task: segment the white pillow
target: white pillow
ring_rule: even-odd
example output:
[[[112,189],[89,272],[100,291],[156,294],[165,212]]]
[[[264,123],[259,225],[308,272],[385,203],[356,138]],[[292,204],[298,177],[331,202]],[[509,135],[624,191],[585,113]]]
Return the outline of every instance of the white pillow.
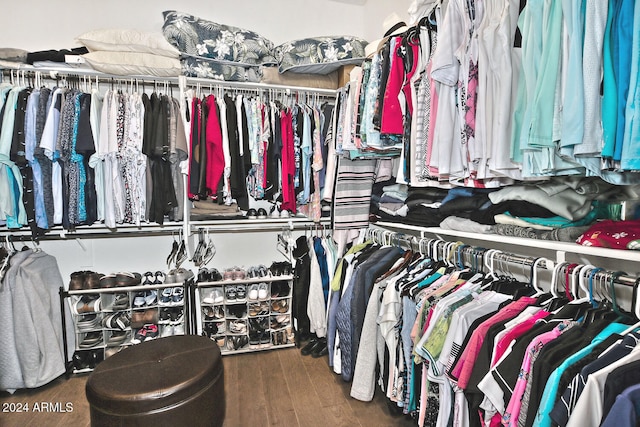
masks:
[[[105,29],[90,31],[81,35],[76,38],[77,41],[87,47],[90,52],[95,51],[109,51],[149,53],[174,58],[179,58],[180,52],[166,40],[162,33],[158,33],[148,32],[130,29]]]
[[[135,52],[119,52],[97,51],[82,55],[85,59],[94,69],[108,74],[121,75],[130,75],[151,76],[166,77],[179,76],[181,73],[181,65],[179,59],[145,53]]]

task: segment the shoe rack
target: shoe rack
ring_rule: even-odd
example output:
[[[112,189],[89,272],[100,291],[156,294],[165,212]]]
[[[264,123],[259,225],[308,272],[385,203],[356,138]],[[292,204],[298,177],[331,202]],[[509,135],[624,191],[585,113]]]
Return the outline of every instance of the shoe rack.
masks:
[[[159,337],[188,333],[188,302],[186,297],[189,281],[178,283],[146,284],[105,288],[60,291],[61,303],[69,305],[73,320],[76,346],[68,372],[79,373],[92,371],[98,363],[126,347]],[[65,334],[65,352],[67,338]]]
[[[293,275],[274,275],[270,273],[262,277],[244,278],[230,278],[214,281],[199,281],[194,284],[195,290],[196,327],[198,334],[207,336],[217,343],[223,355],[274,349],[295,346],[291,312],[293,281]]]

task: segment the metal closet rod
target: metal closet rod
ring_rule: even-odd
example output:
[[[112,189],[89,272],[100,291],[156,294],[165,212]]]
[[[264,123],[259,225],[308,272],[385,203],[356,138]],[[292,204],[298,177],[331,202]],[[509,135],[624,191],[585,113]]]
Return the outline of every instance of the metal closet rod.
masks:
[[[54,241],[78,239],[133,237],[143,237],[169,235],[175,235],[184,231],[184,224],[174,222],[163,225],[151,224],[141,227],[125,224],[112,231],[100,225],[87,226],[86,228],[79,228],[73,231],[65,231],[60,228],[53,229],[48,233],[34,238],[29,229],[11,230],[0,230],[0,240],[7,239],[14,242],[27,242]],[[291,218],[287,221],[275,220],[220,220],[214,224],[207,224],[189,223],[190,234],[197,234],[199,230],[205,230],[211,233],[275,231],[280,231],[285,228],[289,230],[303,230],[308,227],[317,226],[310,224],[311,220],[307,220],[300,218]],[[319,226],[325,226],[328,222],[320,221]]]
[[[298,86],[245,82],[238,82],[208,79],[182,76],[178,77],[156,77],[145,75],[127,75],[127,76],[107,74],[93,70],[83,69],[71,69],[50,67],[44,68],[18,68],[2,67],[2,72],[34,73],[40,73],[42,78],[57,80],[62,76],[69,78],[83,76],[111,81],[129,82],[135,80],[149,84],[156,84],[166,82],[176,86],[178,85],[181,78],[184,78],[187,85],[197,85],[217,87],[224,87],[233,89],[276,90],[288,91],[292,93],[299,92],[309,92],[313,94],[336,96],[338,90]]]
[[[427,241],[426,246],[434,245],[436,242],[453,243],[442,239],[417,238],[416,236],[408,236],[405,234],[382,229],[383,228],[369,228],[368,234],[376,243],[383,244],[393,244],[408,249],[421,252],[422,245],[420,242]],[[540,258],[537,257],[527,256],[499,251],[492,255],[498,260],[512,264],[531,266]],[[635,277],[624,274],[619,274],[613,283],[629,287],[636,287],[640,282],[640,277]],[[472,246],[460,242],[463,246],[459,249],[468,255],[479,251],[479,255],[483,258],[485,254],[489,249],[485,248]],[[596,273],[596,276],[604,276],[613,272],[604,270]],[[554,269],[545,263],[544,265],[540,264],[537,267],[543,266],[546,270]],[[418,244],[418,250],[413,246]]]

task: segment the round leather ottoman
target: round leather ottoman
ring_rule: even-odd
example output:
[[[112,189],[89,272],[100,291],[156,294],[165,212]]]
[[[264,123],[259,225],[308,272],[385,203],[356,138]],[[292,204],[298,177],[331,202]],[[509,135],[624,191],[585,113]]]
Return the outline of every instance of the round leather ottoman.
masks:
[[[222,426],[225,414],[224,377],[222,360],[218,346],[208,338],[201,336],[172,336],[149,341],[127,348],[101,362],[88,378],[86,385],[86,396],[90,406],[91,427],[112,426]]]

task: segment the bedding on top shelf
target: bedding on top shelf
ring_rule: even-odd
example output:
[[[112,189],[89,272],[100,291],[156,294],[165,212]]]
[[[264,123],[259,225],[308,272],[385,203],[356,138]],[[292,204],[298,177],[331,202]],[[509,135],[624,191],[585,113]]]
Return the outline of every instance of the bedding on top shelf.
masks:
[[[179,59],[179,51],[169,44],[160,33],[149,32],[132,29],[101,29],[89,31],[78,36],[75,41],[83,44],[89,52],[81,56],[95,70],[109,74],[118,75],[146,75],[160,77],[171,77],[180,75],[181,67]]]
[[[367,42],[360,38],[352,36],[325,36],[289,41],[278,46],[273,50],[278,61],[279,69],[281,73],[288,71],[298,73],[326,74],[336,71],[343,65],[360,64],[366,58],[365,49]]]
[[[273,65],[277,63],[273,55],[273,43],[263,36],[255,32],[237,27],[214,22],[189,14],[171,10],[163,12],[164,20],[162,31],[167,41],[180,51],[183,71],[186,76],[209,78],[223,80],[259,82],[261,74],[260,65]]]

